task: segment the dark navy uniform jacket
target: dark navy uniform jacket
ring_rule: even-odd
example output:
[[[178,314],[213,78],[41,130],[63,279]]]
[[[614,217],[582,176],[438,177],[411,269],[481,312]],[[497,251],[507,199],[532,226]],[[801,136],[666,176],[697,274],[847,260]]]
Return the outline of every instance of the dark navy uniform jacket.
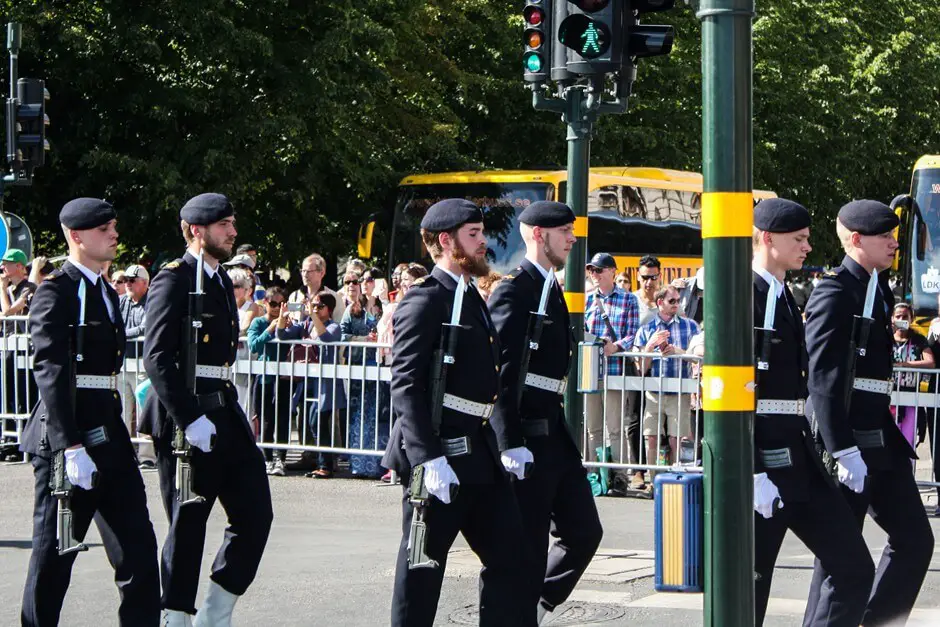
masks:
[[[574,446],[565,424],[563,397],[556,393],[525,386],[521,407],[517,405],[522,355],[527,341],[530,313],[537,311],[545,279],[530,260],[524,259],[520,267],[509,274],[490,297],[489,304],[492,317],[498,331],[501,345],[502,370],[500,380],[500,394],[493,422],[501,450],[524,446],[522,422],[527,419],[548,419],[550,431],[563,431],[567,439]],[[556,284],[550,291],[538,350],[532,351],[528,372],[558,380],[567,376],[571,362],[573,339],[567,307],[559,288]]]
[[[245,415],[238,405],[237,393],[230,381],[199,377],[196,381],[196,392],[201,395],[221,391],[225,399],[225,407],[207,412],[200,408],[197,398],[189,391],[181,366],[181,348],[189,339],[189,329],[183,329],[184,319],[188,313],[190,291],[195,289],[196,258],[188,252],[183,257],[169,264],[155,276],[148,293],[147,330],[144,346],[144,367],[151,380],[153,393],[149,394],[143,409],[139,430],[159,438],[171,438],[174,424],[183,429],[204,414],[212,418],[224,418],[233,412],[254,441],[254,435]],[[236,355],[239,327],[232,282],[220,265],[215,278],[203,277],[203,313],[196,361],[199,365],[233,366]]]
[[[835,452],[857,445],[852,430],[883,430],[885,447],[862,449],[863,457],[869,467],[886,468],[916,457],[913,450],[900,433],[889,411],[890,396],[854,390],[851,397],[851,406],[848,412],[843,398],[848,374],[847,359],[853,324],[853,315],[862,315],[869,273],[847,255],[839,267],[823,276],[807,303],[806,340],[809,356],[809,387],[820,432],[827,450]],[[879,275],[880,288],[876,292],[866,356],[857,358],[856,378],[892,380],[893,342],[889,317],[894,305],[894,297],[887,282],[888,272]]]
[[[78,267],[68,261],[53,273],[38,289],[33,298],[29,321],[29,328],[35,349],[34,372],[40,398],[25,427],[21,449],[25,452],[49,459],[52,453],[83,442],[82,432],[104,426],[110,439],[116,443],[130,438],[121,418],[122,406],[118,392],[107,389],[77,389],[74,404],[71,395],[71,369],[74,358],[70,349],[79,317],[78,285],[83,280],[86,284],[86,295],[83,361],[77,363],[77,374],[114,376],[120,372],[123,365],[125,345],[125,333],[116,292],[105,282],[104,286],[114,312],[114,322],[109,317],[100,282],[92,285]],[[111,445],[103,444],[87,450],[98,466],[105,465]]]
[[[755,473],[765,472],[778,488],[784,502],[805,500],[808,493],[807,484],[813,473],[825,473],[811,438],[811,427],[805,415],[756,414],[754,426]],[[808,358],[804,338],[804,329],[801,316],[788,287],[784,286],[784,292],[777,298],[769,366],[769,370],[757,370],[757,399],[772,400],[800,400],[808,398],[807,381]],[[763,325],[770,286],[756,271],[753,275],[754,303],[754,324],[757,328]],[[772,469],[763,466],[760,450],[790,449],[792,466],[788,468]],[[760,355],[761,343],[755,342],[756,357]]]
[[[440,435],[435,435],[432,428],[430,388],[433,354],[440,344],[442,323],[450,323],[456,286],[455,279],[436,266],[429,276],[413,285],[394,312],[393,329],[391,396],[397,418],[382,465],[406,477],[414,466],[444,455],[441,438],[469,437],[471,449],[470,455],[449,456],[448,461],[462,484],[492,483],[503,473],[495,434],[488,420],[443,408]],[[454,358],[456,362],[448,367],[446,392],[474,402],[492,404],[498,400],[500,365],[500,344],[486,305],[474,287],[470,286],[465,293],[460,319],[461,328]]]

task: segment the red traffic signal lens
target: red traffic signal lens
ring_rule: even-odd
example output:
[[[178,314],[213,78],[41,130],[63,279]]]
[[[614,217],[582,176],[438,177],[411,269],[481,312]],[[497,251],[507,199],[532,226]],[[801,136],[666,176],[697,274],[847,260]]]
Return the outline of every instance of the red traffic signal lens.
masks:
[[[593,13],[605,9],[609,4],[611,0],[576,0],[575,3],[578,8],[587,13]]]
[[[537,26],[543,23],[544,19],[544,13],[542,9],[533,5],[529,5],[524,10],[524,18],[527,24],[531,26]]]

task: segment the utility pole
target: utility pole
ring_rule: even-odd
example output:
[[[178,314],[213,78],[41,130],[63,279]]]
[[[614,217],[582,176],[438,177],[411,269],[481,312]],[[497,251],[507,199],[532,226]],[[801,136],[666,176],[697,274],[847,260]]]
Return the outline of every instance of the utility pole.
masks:
[[[702,380],[705,421],[704,435],[705,527],[705,577],[704,626],[723,627],[754,624],[753,422],[755,405],[752,318],[751,240],[753,224],[752,140],[752,22],[755,0],[702,0],[697,15],[702,22],[703,118],[703,160],[702,233],[708,289],[705,305],[706,346]]]

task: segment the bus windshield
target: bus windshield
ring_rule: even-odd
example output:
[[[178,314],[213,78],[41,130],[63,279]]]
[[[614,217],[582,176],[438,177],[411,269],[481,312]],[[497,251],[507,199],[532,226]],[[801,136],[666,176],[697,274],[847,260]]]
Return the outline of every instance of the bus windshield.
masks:
[[[408,185],[400,187],[400,194],[396,207],[390,245],[390,260],[393,265],[404,262],[419,262],[431,264],[420,238],[420,221],[430,206],[441,199],[452,198],[466,198],[483,208],[485,233],[488,241],[487,260],[493,270],[502,274],[508,273],[520,263],[526,251],[517,227],[517,215],[534,201],[552,199],[553,193],[552,185],[544,183],[448,183],[429,185]]]
[[[940,290],[940,169],[921,169],[914,172],[912,184],[912,193],[920,214],[915,216],[913,234],[910,244],[912,303],[918,316],[932,317],[936,315]]]

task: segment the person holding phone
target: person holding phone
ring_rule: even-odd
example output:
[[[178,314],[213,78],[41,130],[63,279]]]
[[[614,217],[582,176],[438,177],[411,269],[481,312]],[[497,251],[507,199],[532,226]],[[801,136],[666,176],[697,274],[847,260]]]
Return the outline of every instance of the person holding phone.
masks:
[[[290,376],[260,374],[254,380],[254,412],[260,423],[263,443],[288,444],[290,437],[290,409],[293,392]],[[254,319],[248,331],[248,344],[250,352],[258,354],[258,360],[262,362],[275,362],[286,361],[290,346],[277,343],[275,339],[284,339],[284,333],[293,324],[285,305],[288,297],[282,287],[274,286],[267,289],[265,295],[266,316]],[[286,476],[284,464],[287,450],[283,448],[275,450],[264,448],[267,475]]]

